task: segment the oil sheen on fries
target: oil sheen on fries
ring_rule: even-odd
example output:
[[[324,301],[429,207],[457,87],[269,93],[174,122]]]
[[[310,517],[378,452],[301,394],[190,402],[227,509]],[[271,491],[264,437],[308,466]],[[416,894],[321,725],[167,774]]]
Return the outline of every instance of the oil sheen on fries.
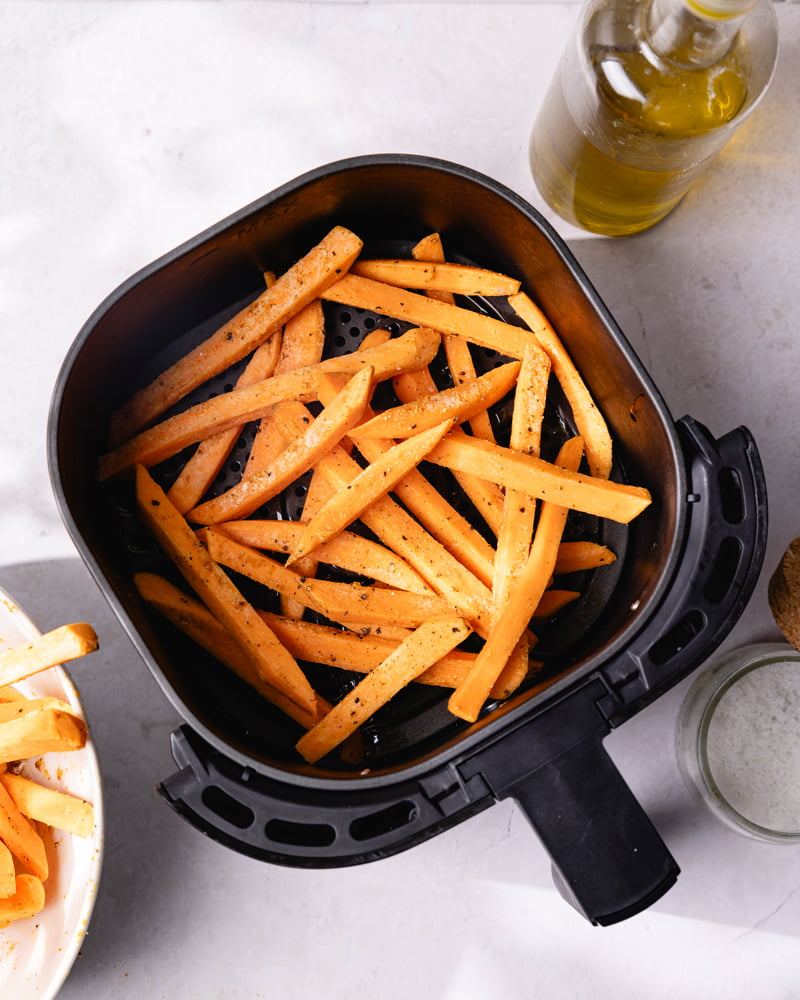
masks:
[[[410,259],[369,257],[358,236],[338,226],[236,318],[117,410],[110,429],[111,450],[98,458],[99,481],[137,473],[140,514],[189,586],[184,590],[155,574],[137,574],[136,585],[145,602],[299,723],[298,756],[313,764],[334,753],[373,714],[412,683],[448,688],[452,715],[471,724],[545,667],[531,659],[539,627],[558,614],[569,628],[569,608],[582,594],[559,576],[604,571],[616,554],[591,538],[562,539],[573,510],[627,524],[650,506],[651,495],[641,486],[611,480],[613,445],[609,428],[556,332],[559,317],[545,317],[514,276],[447,261],[441,236],[434,232],[416,242]],[[239,484],[193,497],[193,505],[171,506],[153,467],[193,444],[199,453],[208,441],[256,419],[262,422]],[[245,378],[231,391],[161,420],[179,396],[203,381],[191,360],[209,351],[208,374],[226,363],[225,334],[235,332],[237,360],[279,332],[285,322],[279,360],[255,383]],[[372,312],[377,322],[358,349],[324,360],[325,319],[331,303]],[[332,706],[318,697],[304,673],[306,663],[364,675],[348,694]],[[286,489],[299,489],[300,476],[309,476],[305,508],[291,521],[265,514],[267,502]],[[555,460],[542,453],[551,387],[557,382],[564,433]],[[470,308],[460,296],[497,296],[522,325]],[[246,604],[231,583],[233,573],[262,587],[264,606]],[[472,516],[456,509],[438,484],[453,476],[472,505]],[[496,366],[479,375],[472,353],[477,348],[497,352]],[[558,664],[546,664],[551,673],[535,682],[537,691],[558,675]],[[440,349],[447,370],[432,367]]]

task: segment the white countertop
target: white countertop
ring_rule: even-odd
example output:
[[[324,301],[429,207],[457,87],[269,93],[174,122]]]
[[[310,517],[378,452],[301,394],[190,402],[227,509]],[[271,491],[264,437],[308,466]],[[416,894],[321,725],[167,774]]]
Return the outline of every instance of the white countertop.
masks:
[[[167,739],[179,719],[126,639],[74,551],[52,499],[44,456],[49,395],[65,352],[94,307],[127,276],[191,236],[303,171],[343,157],[372,152],[413,152],[461,162],[500,180],[542,209],[525,161],[529,128],[578,8],[564,3],[437,3],[23,2],[0,3],[0,321],[4,343],[4,391],[0,400],[0,582],[44,628],[83,618],[97,627],[103,650],[73,667],[103,765],[107,816],[104,873],[94,916],[80,956],[59,997],[65,1000],[257,1000],[302,1000],[315,994],[339,1000],[484,1000],[494,998],[774,1000],[800,997],[800,849],[759,845],[724,829],[695,806],[681,783],[672,752],[674,724],[686,681],[611,735],[606,745],[683,870],[675,887],[643,914],[606,930],[588,926],[553,889],[548,859],[523,815],[508,801],[397,857],[344,871],[297,871],[251,861],[204,838],[162,803],[153,787],[174,770]],[[753,599],[724,647],[780,637],[766,606],[766,581],[800,525],[797,426],[800,372],[797,242],[800,225],[800,146],[796,110],[800,41],[800,5],[778,2],[783,53],[773,88],[757,113],[676,212],[658,228],[622,242],[591,238],[553,220],[633,344],[676,418],[688,412],[718,435],[745,423],[758,441],[770,494],[770,535],[764,570]]]

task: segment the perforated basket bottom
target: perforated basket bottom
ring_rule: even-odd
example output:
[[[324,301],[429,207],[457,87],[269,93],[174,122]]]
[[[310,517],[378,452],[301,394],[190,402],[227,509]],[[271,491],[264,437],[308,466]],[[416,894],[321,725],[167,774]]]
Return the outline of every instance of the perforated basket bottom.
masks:
[[[184,705],[214,703],[217,716],[240,731],[248,749],[286,766],[299,765],[293,746],[298,735],[293,724],[257,698],[233,675],[165,622],[153,621],[169,660],[168,678],[178,688]],[[365,723],[345,759],[330,760],[330,767],[348,772],[396,766],[434,750],[465,727],[447,711],[448,690],[412,684]],[[537,630],[536,659],[546,664],[534,681],[557,675],[575,662],[574,650],[599,619],[623,568],[627,533],[625,527],[571,511],[564,538],[587,539],[607,543],[617,555],[617,562],[599,571],[560,578],[559,586],[580,591],[581,597]],[[161,573],[185,589],[185,584],[137,521],[130,484],[112,484],[107,493],[114,534],[122,538],[130,574],[142,571]],[[410,326],[364,310],[325,302],[326,358],[353,352],[367,333],[380,326],[399,336]],[[542,457],[552,459],[565,438],[574,433],[570,412],[552,379],[542,436]],[[448,471],[426,463],[420,469],[474,527],[492,541],[491,531]],[[245,425],[226,463],[206,496],[215,497],[239,482],[258,424]],[[299,520],[302,514],[309,473],[251,516],[257,518]],[[303,665],[319,694],[335,702],[358,682],[357,674],[309,663]],[[144,382],[210,333],[211,322],[175,342],[138,377]],[[186,397],[178,410],[232,389],[248,357]],[[260,609],[280,612],[277,596],[263,587],[232,573],[244,596]],[[151,470],[158,483],[168,489],[191,454],[194,445]],[[504,300],[469,298],[459,303],[513,323],[519,322]],[[512,401],[509,396],[490,409],[492,422],[499,443],[508,442]],[[478,374],[510,360],[495,352],[471,345]],[[442,351],[429,368],[440,389],[452,384]],[[396,402],[390,380],[377,387],[373,405],[376,410]],[[319,572],[331,579],[354,580],[352,576],[321,565]],[[409,255],[410,247],[395,247],[385,256]],[[308,620],[332,624],[307,611]],[[228,317],[214,317],[217,326]],[[617,469],[613,478],[624,478]]]

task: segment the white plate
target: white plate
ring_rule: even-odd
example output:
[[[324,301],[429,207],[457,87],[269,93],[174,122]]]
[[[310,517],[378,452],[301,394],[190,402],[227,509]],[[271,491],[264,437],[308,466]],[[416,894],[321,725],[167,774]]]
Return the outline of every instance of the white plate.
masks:
[[[102,860],[103,816],[100,772],[93,744],[89,740],[84,748],[77,751],[47,754],[37,760],[24,763],[23,772],[41,783],[75,794],[94,804],[95,828],[92,837],[84,838],[49,830],[46,839],[51,873],[45,885],[46,901],[44,909],[35,917],[13,923],[0,931],[0,997],[16,1000],[49,1000],[57,994],[73,965],[88,925],[98,889]],[[83,718],[83,712],[77,691],[63,667],[53,667],[15,685],[27,696],[53,696],[63,699]],[[32,640],[41,632],[7,593],[0,588],[0,651]]]

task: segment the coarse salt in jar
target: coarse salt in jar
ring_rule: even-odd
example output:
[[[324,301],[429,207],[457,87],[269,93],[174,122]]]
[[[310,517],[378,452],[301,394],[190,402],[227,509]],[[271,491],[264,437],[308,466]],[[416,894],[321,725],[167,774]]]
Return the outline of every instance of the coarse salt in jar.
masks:
[[[676,754],[683,778],[696,799],[732,829],[760,840],[786,844],[800,842],[800,652],[787,643],[764,643],[739,648],[717,660],[699,676],[687,694],[680,712],[676,736]]]

